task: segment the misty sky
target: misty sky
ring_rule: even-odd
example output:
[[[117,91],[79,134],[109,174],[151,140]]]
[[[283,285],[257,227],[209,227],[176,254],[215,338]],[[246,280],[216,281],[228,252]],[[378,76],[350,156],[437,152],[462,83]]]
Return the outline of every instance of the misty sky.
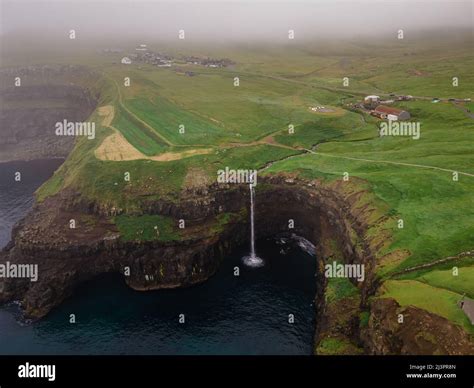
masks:
[[[268,0],[252,1],[139,1],[107,0],[99,1],[77,0],[45,1],[1,0],[2,36],[19,32],[32,34],[36,37],[60,35],[74,28],[81,37],[102,37],[139,36],[145,38],[176,39],[178,30],[184,28],[187,40],[287,40],[288,29],[295,29],[295,38],[308,38],[319,36],[350,37],[355,35],[391,33],[401,28],[407,31],[434,29],[440,32],[451,27],[473,27],[473,1],[412,1],[408,0],[388,1],[333,1],[324,0],[302,1],[283,1],[277,2]]]

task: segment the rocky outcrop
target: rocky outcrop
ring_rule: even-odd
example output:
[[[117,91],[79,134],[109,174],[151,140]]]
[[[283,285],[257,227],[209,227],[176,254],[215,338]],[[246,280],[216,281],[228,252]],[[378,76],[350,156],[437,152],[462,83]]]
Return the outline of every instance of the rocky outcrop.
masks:
[[[248,240],[248,222],[246,212],[248,201],[248,187],[229,187],[212,185],[198,194],[184,191],[180,200],[175,202],[142,202],[145,211],[149,214],[160,214],[186,220],[187,227],[180,241],[127,242],[120,238],[111,214],[104,209],[82,200],[78,201],[76,193],[63,192],[36,205],[32,212],[14,229],[12,241],[1,254],[0,262],[9,261],[15,263],[36,263],[39,267],[39,278],[37,282],[10,280],[0,282],[0,302],[20,300],[27,316],[33,318],[41,317],[67,297],[79,283],[105,272],[117,272],[125,274],[125,269],[129,267],[129,276],[125,276],[125,280],[131,287],[140,290],[186,286],[204,281],[215,273],[223,257],[235,247]],[[259,238],[283,232],[296,233],[315,243],[319,255],[324,255],[324,246],[320,238],[330,236],[340,243],[340,248],[350,261],[366,260],[372,256],[359,256],[351,240],[353,232],[350,216],[338,192],[315,181],[308,186],[308,182],[301,181],[288,183],[281,177],[272,177],[264,180],[257,190],[256,198],[256,229]],[[243,215],[219,228],[215,228],[216,218],[220,213],[230,213]],[[319,285],[316,308],[323,311],[324,276],[318,276]],[[69,229],[69,219],[76,219],[77,229]],[[294,229],[288,229],[290,219],[294,221]]]
[[[65,190],[35,206],[31,213],[14,228],[12,241],[0,255],[0,262],[39,264],[39,281],[0,279],[0,303],[19,300],[28,318],[41,318],[70,295],[79,284],[103,273],[114,272],[122,274],[128,285],[137,290],[147,290],[189,286],[206,280],[216,272],[223,258],[237,246],[248,240],[249,230],[247,211],[249,191],[247,186],[236,187],[213,184],[206,187],[180,193],[178,200],[151,201],[145,198],[138,205],[139,213],[164,215],[177,220],[184,219],[187,225],[178,239],[167,241],[124,241],[114,223],[114,216],[126,210],[113,207],[105,207],[86,200],[77,193]],[[339,181],[331,183],[315,180],[289,179],[284,176],[269,176],[261,179],[256,191],[256,228],[258,238],[282,233],[294,233],[307,239],[315,245],[317,259],[317,280],[315,342],[335,335],[351,345],[345,350],[350,353],[359,352],[363,347],[368,354],[472,353],[466,333],[449,321],[413,307],[403,308],[408,323],[402,327],[396,325],[396,313],[400,307],[386,299],[376,299],[370,302],[378,287],[378,281],[374,274],[376,249],[380,246],[377,235],[368,233],[370,226],[383,220],[374,218],[372,209],[360,202],[361,194],[357,187]],[[344,262],[365,264],[365,282],[355,283],[359,290],[357,298],[342,300],[332,307],[327,305],[325,296],[327,281],[324,275],[324,264],[331,259],[335,251]],[[370,311],[369,325],[359,328],[359,315],[361,311]],[[225,213],[234,214],[225,224],[218,224],[219,215]],[[458,336],[457,350],[447,341],[450,335]],[[341,327],[341,310],[345,315],[346,327]],[[70,219],[76,220],[76,229],[69,229]],[[290,219],[295,228],[289,229]],[[438,333],[450,333],[448,337]]]
[[[441,355],[446,354],[453,355],[474,354],[474,343],[470,340],[469,336],[462,328],[439,316],[413,306],[402,307],[392,298],[375,299],[371,304],[371,311],[367,328],[362,331],[361,337],[368,354],[375,354],[418,355],[422,354],[431,355]],[[399,321],[399,315],[403,316],[403,322]]]
[[[97,76],[82,68],[69,66],[39,66],[30,68],[12,69],[3,69],[0,73],[0,161],[27,160],[46,158],[66,158],[73,147],[75,138],[71,136],[55,136],[55,123],[66,120],[73,122],[82,122],[90,116],[96,107],[98,96],[86,87],[79,84],[72,84],[69,79],[77,78],[86,83]],[[16,77],[20,78],[20,86],[14,86]]]

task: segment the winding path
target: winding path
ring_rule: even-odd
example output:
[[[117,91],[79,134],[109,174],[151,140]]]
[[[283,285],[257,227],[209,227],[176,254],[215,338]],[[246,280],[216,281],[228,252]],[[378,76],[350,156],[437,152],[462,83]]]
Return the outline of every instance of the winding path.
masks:
[[[319,156],[323,156],[330,157],[338,159],[344,159],[374,163],[380,163],[398,165],[420,168],[438,170],[440,171],[453,173],[457,172],[458,174],[467,176],[474,177],[474,174],[469,173],[456,170],[447,169],[439,167],[426,165],[408,163],[391,161],[383,160],[379,160],[360,158],[328,154],[326,153],[316,152],[312,150],[308,149],[303,149],[307,152]]]

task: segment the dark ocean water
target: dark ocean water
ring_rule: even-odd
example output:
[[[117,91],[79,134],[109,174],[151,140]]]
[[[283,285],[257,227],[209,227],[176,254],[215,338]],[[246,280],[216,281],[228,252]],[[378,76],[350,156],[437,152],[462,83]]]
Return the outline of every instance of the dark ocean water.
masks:
[[[22,218],[31,208],[33,204],[33,194],[36,189],[51,176],[56,169],[63,163],[63,159],[54,159],[52,160],[37,160],[25,162],[21,161],[16,162],[0,163],[0,249],[4,247],[10,239],[12,226]],[[21,181],[15,181],[15,175],[18,171],[21,175]]]
[[[242,257],[249,252],[245,246],[227,257],[217,274],[203,284],[183,289],[140,292],[129,289],[119,275],[104,275],[80,286],[75,294],[41,321],[27,325],[16,322],[16,308],[11,306],[0,309],[0,354],[311,354],[315,315],[313,303],[315,292],[315,258],[305,251],[304,241],[273,238],[257,242],[257,254],[266,261],[262,268],[247,268],[242,263]],[[29,181],[24,180],[21,188],[4,183],[5,171],[15,170],[18,166],[1,165],[0,200],[0,217],[2,224],[0,239],[4,244],[9,238],[11,225],[31,207],[33,190],[48,176],[47,165],[50,175],[60,162],[54,161],[49,164],[30,162]],[[69,314],[76,314],[76,324],[69,324]],[[240,268],[240,276],[233,276],[236,265]],[[179,314],[185,314],[185,323],[179,323]],[[294,324],[288,322],[288,314],[294,314]]]

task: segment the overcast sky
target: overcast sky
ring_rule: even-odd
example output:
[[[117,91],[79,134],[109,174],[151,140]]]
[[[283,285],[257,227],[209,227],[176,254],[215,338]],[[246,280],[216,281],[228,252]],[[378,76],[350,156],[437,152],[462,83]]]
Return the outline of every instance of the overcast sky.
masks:
[[[378,34],[391,33],[401,28],[407,33],[417,30],[435,29],[440,32],[448,31],[454,27],[472,27],[474,23],[473,14],[473,1],[438,0],[432,1],[425,0],[417,1],[404,0],[392,1],[377,0],[359,1],[310,0],[304,1],[272,1],[268,0],[238,1],[199,1],[195,0],[175,1],[139,1],[107,0],[99,1],[77,0],[30,1],[20,0],[1,0],[2,31],[3,35],[19,32],[30,32],[36,37],[61,34],[74,28],[81,37],[104,37],[139,36],[144,38],[177,39],[178,30],[184,29],[186,40],[247,40],[279,40],[287,38],[289,28],[295,30],[295,38],[311,38],[318,36],[348,37],[369,33]]]

